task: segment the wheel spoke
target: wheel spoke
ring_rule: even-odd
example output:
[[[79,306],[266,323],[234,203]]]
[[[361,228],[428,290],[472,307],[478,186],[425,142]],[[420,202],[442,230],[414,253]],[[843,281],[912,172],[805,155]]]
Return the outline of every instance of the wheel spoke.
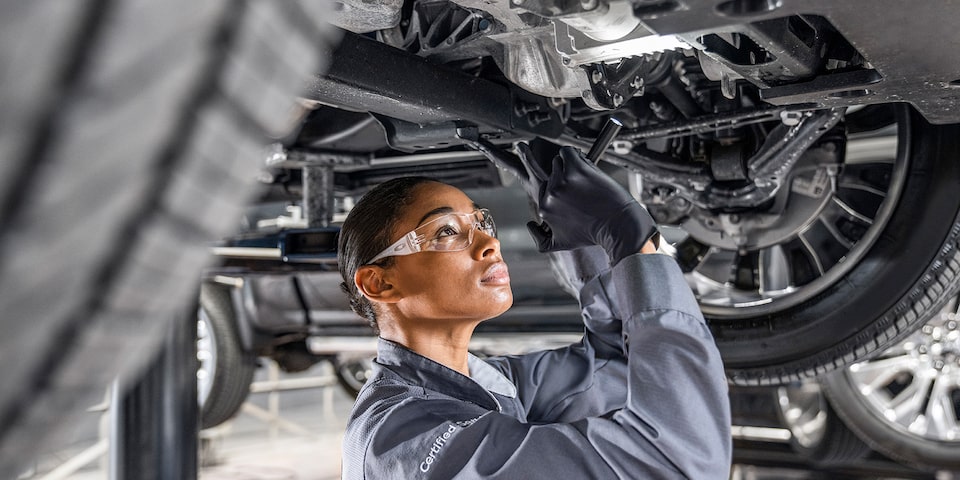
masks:
[[[803,231],[797,235],[802,244],[808,256],[813,263],[817,269],[818,273],[822,276],[825,272],[823,264],[819,256],[816,251],[811,245],[809,241],[804,236]]]
[[[942,374],[937,377],[931,392],[931,398],[927,408],[926,415],[928,419],[928,434],[933,437],[949,440],[960,440],[960,421],[952,398],[951,393],[959,387],[957,378],[951,378],[947,375]]]
[[[885,413],[889,419],[898,423],[904,426],[911,427],[917,421],[917,417],[921,415],[926,405],[929,394],[934,378],[919,375],[914,377],[913,381],[901,392],[890,399],[888,410]],[[915,428],[925,430],[927,426],[926,418],[919,422]]]
[[[879,163],[884,163],[889,164],[895,162],[897,151],[897,138],[894,136],[883,136],[879,137],[874,137],[851,139],[847,143],[847,153],[844,161],[848,165]]]
[[[869,217],[858,212],[850,206],[835,196],[834,195],[832,202],[839,207],[846,213],[849,218],[856,220],[868,226],[873,224],[873,219]]]
[[[863,182],[853,182],[848,179],[843,179],[838,185],[839,188],[848,189],[858,190],[870,193],[875,195],[879,197],[886,197],[886,192]]]
[[[780,245],[775,245],[759,251],[759,289],[761,294],[772,292],[782,292],[792,287],[792,271],[789,260],[782,246]]]
[[[889,384],[898,375],[905,372],[915,374],[919,367],[918,362],[915,358],[907,356],[898,356],[880,360],[870,361],[856,364],[850,368],[850,374],[855,380],[862,394],[868,396],[874,395],[875,391]]]

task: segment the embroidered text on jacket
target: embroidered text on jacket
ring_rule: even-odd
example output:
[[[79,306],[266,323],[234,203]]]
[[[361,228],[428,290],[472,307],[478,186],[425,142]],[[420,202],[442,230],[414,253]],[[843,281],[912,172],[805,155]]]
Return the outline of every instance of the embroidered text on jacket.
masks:
[[[428,454],[425,459],[420,465],[419,467],[422,472],[428,472],[432,463],[433,463],[446,442],[457,429],[457,426],[451,424],[446,432],[436,438]]]

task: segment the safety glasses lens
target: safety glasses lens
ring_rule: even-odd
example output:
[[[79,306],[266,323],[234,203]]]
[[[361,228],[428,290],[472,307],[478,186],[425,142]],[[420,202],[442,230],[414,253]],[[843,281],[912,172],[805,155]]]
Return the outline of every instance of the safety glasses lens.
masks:
[[[496,237],[496,228],[491,215],[485,209],[469,214],[451,214],[445,215],[423,225],[416,230],[419,237],[425,240],[421,245],[421,250],[449,251],[464,250],[472,244],[475,229],[479,229],[488,235]]]

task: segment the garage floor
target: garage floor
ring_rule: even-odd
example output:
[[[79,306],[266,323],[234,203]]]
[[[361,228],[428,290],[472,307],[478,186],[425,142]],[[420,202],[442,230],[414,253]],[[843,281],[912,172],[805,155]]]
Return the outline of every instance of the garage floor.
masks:
[[[251,396],[239,415],[224,425],[202,432],[201,467],[200,480],[331,480],[339,478],[342,433],[353,402],[337,383],[328,364],[322,362],[307,372],[293,375],[283,374],[271,364],[258,370]],[[877,475],[877,470],[890,466],[882,458],[843,470],[813,472],[792,460],[786,444],[738,441],[735,456],[741,463],[733,466],[731,480],[789,480],[882,478],[948,480],[960,477],[944,472],[937,475],[894,469],[891,475]],[[85,440],[78,441],[68,449],[42,456],[33,473],[22,478],[53,480],[59,479],[108,480],[105,444],[99,437],[97,424],[90,424]]]
[[[287,387],[296,387],[296,379],[312,379],[325,386],[284,391],[280,393],[254,393],[239,416],[222,426],[203,432],[201,460],[203,465],[200,478],[206,480],[236,479],[265,480],[331,480],[340,478],[341,439],[353,401],[336,383],[328,364],[321,364],[300,375],[279,375],[267,367],[258,371],[257,385],[266,385],[272,373],[288,383]]]

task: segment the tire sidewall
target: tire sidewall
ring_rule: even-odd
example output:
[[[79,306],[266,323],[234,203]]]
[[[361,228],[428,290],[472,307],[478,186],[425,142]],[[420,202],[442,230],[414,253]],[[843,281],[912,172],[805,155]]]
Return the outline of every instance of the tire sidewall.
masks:
[[[214,342],[217,353],[213,368],[210,392],[205,401],[201,406],[201,428],[209,428],[218,425],[229,419],[241,408],[249,392],[256,365],[256,356],[243,348],[239,335],[229,287],[205,282],[201,287],[200,307],[206,313],[209,328],[208,332]]]

